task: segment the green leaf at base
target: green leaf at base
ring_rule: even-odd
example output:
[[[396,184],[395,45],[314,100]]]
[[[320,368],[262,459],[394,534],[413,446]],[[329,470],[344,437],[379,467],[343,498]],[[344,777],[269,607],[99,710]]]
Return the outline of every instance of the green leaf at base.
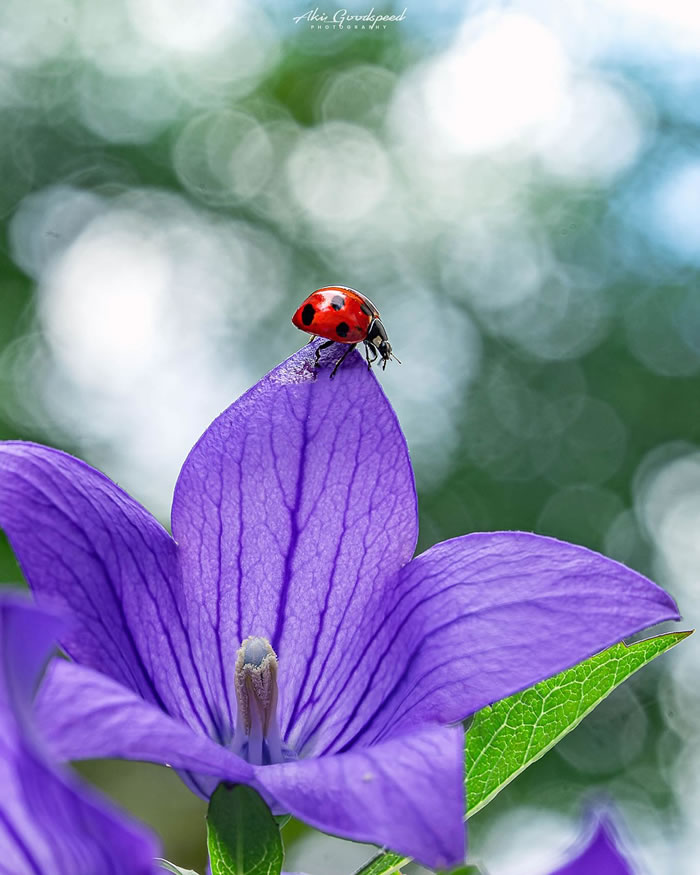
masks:
[[[692,633],[687,631],[666,634],[628,645],[620,643],[563,672],[528,689],[483,709],[474,715],[466,735],[465,755],[468,818],[487,805],[508,783],[549,750],[580,723],[582,719],[629,676]],[[355,875],[392,875],[411,860],[388,851],[374,858]]]
[[[212,875],[280,875],[283,861],[283,850],[279,829],[268,807],[256,791],[244,785],[233,785],[220,784],[211,798],[207,815],[207,837]]]

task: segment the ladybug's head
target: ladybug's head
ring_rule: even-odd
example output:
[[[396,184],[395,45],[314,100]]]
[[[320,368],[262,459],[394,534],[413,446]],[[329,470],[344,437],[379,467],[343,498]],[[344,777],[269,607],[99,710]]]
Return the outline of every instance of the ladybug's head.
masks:
[[[388,340],[386,340],[376,345],[378,353],[383,360],[383,369],[386,365],[386,364],[392,356],[392,349],[391,345]]]
[[[383,368],[385,368],[387,363],[392,356],[392,348],[385,329],[380,319],[375,318],[370,325],[365,342],[371,345],[376,351],[382,360]]]

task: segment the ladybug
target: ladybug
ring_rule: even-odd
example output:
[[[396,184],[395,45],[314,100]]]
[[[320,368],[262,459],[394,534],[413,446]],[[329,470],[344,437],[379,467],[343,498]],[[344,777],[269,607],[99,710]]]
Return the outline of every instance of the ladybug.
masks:
[[[327,286],[314,291],[301,304],[292,318],[292,323],[301,330],[328,340],[316,349],[316,366],[318,366],[321,350],[331,346],[333,342],[348,344],[349,348],[337,362],[330,376],[332,378],[346,357],[360,342],[364,342],[368,368],[380,357],[384,369],[391,357],[399,361],[393,353],[377,307],[363,294],[350,288],[341,286]]]

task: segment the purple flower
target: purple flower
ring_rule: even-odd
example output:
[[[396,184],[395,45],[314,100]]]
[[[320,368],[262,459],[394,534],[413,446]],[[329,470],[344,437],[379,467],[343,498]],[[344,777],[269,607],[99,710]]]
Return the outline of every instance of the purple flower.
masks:
[[[35,607],[23,598],[2,595],[0,603],[0,872],[15,875],[150,875],[155,872],[156,843],[142,830],[129,822],[107,803],[68,773],[52,765],[33,721],[31,701],[40,675],[53,647],[60,624],[56,616]]]
[[[582,835],[578,845],[583,845],[583,848],[578,847],[573,850],[574,856],[569,861],[554,871],[550,875],[633,875],[633,871],[629,864],[618,847],[618,839],[609,816],[603,812],[595,818],[592,834],[589,827],[588,836]]]
[[[315,346],[306,347],[279,366],[227,410],[206,431],[185,462],[174,493],[171,537],[148,512],[100,473],[66,454],[41,446],[13,442],[0,446],[0,519],[34,593],[60,600],[76,618],[76,629],[61,641],[74,663],[55,662],[38,699],[38,713],[57,755],[65,758],[115,756],[164,762],[178,769],[191,788],[206,798],[221,779],[252,784],[274,805],[329,833],[384,845],[433,867],[455,864],[464,856],[463,719],[478,709],[537,682],[650,625],[677,616],[675,605],[661,589],[635,572],[586,549],[527,533],[472,534],[441,543],[412,560],[417,538],[416,492],[405,441],[390,405],[358,354],[351,356],[333,381],[312,366]],[[324,366],[338,357],[337,347],[325,355]]]

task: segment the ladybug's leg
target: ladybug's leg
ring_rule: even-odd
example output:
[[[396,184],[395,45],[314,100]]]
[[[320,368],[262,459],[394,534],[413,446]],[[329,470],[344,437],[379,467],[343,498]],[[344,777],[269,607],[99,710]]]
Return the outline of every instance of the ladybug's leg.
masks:
[[[315,352],[315,358],[314,367],[318,367],[320,360],[320,354],[322,350],[327,348],[331,346],[335,341],[329,340],[324,343],[320,344],[317,348]]]
[[[358,345],[356,344],[350,344],[347,350],[341,357],[337,362],[332,371],[330,375],[330,379],[332,379],[342,363],[347,357],[355,348]]]
[[[368,367],[368,370],[371,370],[372,363],[376,362],[377,354],[376,348],[371,344],[365,341],[365,354]],[[373,355],[372,359],[370,361],[369,352],[372,351]]]

